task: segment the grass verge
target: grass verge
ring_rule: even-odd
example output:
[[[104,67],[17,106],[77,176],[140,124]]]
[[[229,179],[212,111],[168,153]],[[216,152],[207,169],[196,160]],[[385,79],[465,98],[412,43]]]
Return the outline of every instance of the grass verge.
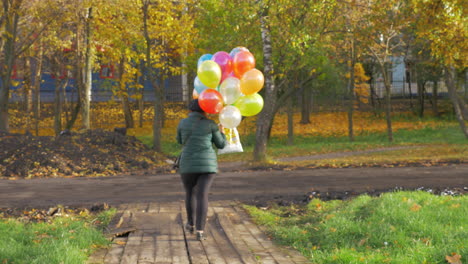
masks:
[[[319,166],[326,164],[334,164],[337,166],[342,166],[366,164],[387,163],[391,161],[405,160],[407,155],[413,161],[431,161],[466,160],[468,148],[468,142],[457,124],[451,123],[442,123],[437,127],[426,127],[419,129],[401,129],[394,132],[394,142],[388,142],[386,133],[370,133],[357,135],[354,141],[350,142],[348,136],[332,136],[328,137],[318,136],[306,136],[296,135],[293,145],[288,145],[286,137],[272,137],[268,146],[268,155],[271,159],[275,159],[284,157],[303,156],[313,155],[336,152],[340,152],[359,151],[380,148],[400,146],[417,146],[410,151],[393,151],[387,152],[382,156],[379,154],[360,155],[358,159],[354,156],[350,159],[343,158],[338,161],[334,160],[323,160]],[[255,134],[241,135],[241,139],[244,149],[244,153],[238,153],[219,155],[218,158],[221,161],[238,161],[242,160],[246,161],[251,159],[255,140]],[[174,137],[166,136],[163,141],[163,152],[176,157],[180,151],[181,146],[176,143]],[[147,145],[152,146],[152,136],[140,136],[139,139]],[[297,165],[305,165],[299,162]]]
[[[0,219],[0,254],[0,263],[5,264],[41,264],[45,263],[50,264],[58,264],[62,263],[73,264],[80,264],[85,263],[89,256],[95,249],[107,246],[110,242],[102,235],[102,229],[108,224],[115,213],[114,208],[96,215],[92,215],[87,213],[67,217],[63,216],[54,218],[49,222],[24,223],[17,219],[8,218],[6,219]]]
[[[291,246],[297,249],[314,263],[328,264],[375,263],[403,263],[407,264],[436,263],[446,263],[445,257],[457,254],[462,256],[461,262],[467,261],[468,253],[468,196],[438,196],[425,192],[418,191],[414,192],[401,191],[403,192],[386,193],[379,197],[371,197],[367,195],[362,195],[347,201],[334,200],[326,202],[317,199],[313,200],[304,208],[296,207],[275,207],[265,210],[250,206],[246,207],[256,223],[265,226],[268,232],[281,244]]]

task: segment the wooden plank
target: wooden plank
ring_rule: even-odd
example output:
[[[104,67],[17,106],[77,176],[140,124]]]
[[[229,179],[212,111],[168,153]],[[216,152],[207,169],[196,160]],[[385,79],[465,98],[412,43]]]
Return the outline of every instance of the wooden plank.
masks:
[[[244,263],[256,263],[256,259],[254,258],[252,253],[251,251],[245,242],[241,239],[240,238],[235,229],[231,221],[228,216],[224,213],[218,213],[218,218],[219,222],[227,236],[230,241],[236,249],[241,258]]]
[[[156,254],[155,263],[171,263],[172,261],[171,251],[170,246],[170,236],[168,235],[160,235],[156,236]]]
[[[307,259],[294,249],[289,249],[282,247],[277,246],[266,236],[264,231],[250,220],[250,216],[241,208],[234,207],[234,209],[240,216],[243,219],[242,222],[257,239],[261,243],[264,248],[268,250],[275,260],[280,263],[293,264],[297,262],[300,263],[311,263]]]
[[[138,257],[138,250],[141,244],[143,233],[141,230],[137,230],[129,235],[122,257],[121,264],[133,264],[137,263]]]
[[[160,212],[157,216],[158,220],[156,224],[157,225],[156,240],[156,254],[155,263],[161,264],[166,263],[171,263],[172,261],[171,249],[170,240],[170,235],[168,230],[169,222],[170,224],[170,219],[166,213],[162,214]]]
[[[106,255],[104,259],[104,263],[109,264],[119,264],[126,244],[127,242],[127,237],[118,237],[113,240],[113,243],[111,247]]]
[[[261,260],[258,262],[265,263],[276,263],[276,262],[268,250],[263,247],[263,246],[252,234],[244,225],[240,217],[235,210],[231,207],[225,209],[228,214],[227,214],[230,218],[234,228],[238,234],[239,238],[242,239],[247,246],[252,252],[255,258]]]
[[[150,202],[148,209],[148,213],[159,213],[160,207],[160,203],[152,202],[151,204]]]
[[[171,245],[172,255],[172,259],[174,264],[188,264],[190,263],[183,233],[180,215],[180,213],[175,215],[171,215],[171,219],[169,227],[170,233]]]
[[[86,262],[86,264],[103,264],[104,262],[105,255],[106,255],[108,250],[105,248],[101,248],[93,252],[93,253]]]
[[[119,211],[123,211],[127,209],[128,208],[128,204],[120,204],[114,207]]]
[[[223,256],[227,263],[231,264],[241,264],[242,260],[236,249],[230,242],[218,220],[217,213],[210,221],[211,227],[209,230],[211,234],[210,235],[217,245],[222,253]]]
[[[149,204],[150,203],[137,203],[132,205],[132,210],[133,210],[137,212],[143,213],[147,212]]]
[[[139,249],[138,260],[138,264],[145,264],[154,263],[155,261],[155,239],[154,234],[145,232],[143,234],[141,245]]]
[[[174,203],[169,203],[161,205],[159,213],[177,213],[181,211],[181,208],[180,203],[176,202],[172,202]]]
[[[201,243],[197,241],[195,235],[188,232],[187,232],[183,229],[184,233],[190,260],[192,264],[209,264],[209,262],[203,247]],[[185,210],[182,210],[181,216],[182,222],[184,226],[187,221],[187,217],[186,212]]]
[[[205,252],[210,263],[222,264],[227,263],[223,257],[223,253],[218,246],[218,245],[212,235],[211,228],[212,228],[211,223],[208,219],[204,230],[207,235],[207,239],[201,242],[203,246]],[[211,219],[213,216],[214,212],[210,207],[207,214],[211,214]]]

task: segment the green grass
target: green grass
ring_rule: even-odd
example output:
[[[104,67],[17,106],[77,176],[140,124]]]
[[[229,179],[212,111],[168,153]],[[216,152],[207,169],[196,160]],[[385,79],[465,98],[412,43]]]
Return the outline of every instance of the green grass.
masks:
[[[60,217],[53,219],[51,223],[23,223],[16,219],[0,219],[0,263],[5,264],[45,264],[58,264],[62,263],[73,264],[81,264],[85,262],[93,249],[100,247],[106,246],[110,243],[103,235],[100,229],[108,224],[116,210],[108,210],[96,216]]]
[[[453,123],[446,123],[445,125],[435,128],[426,128],[415,130],[402,130],[394,131],[394,143],[388,142],[387,133],[372,133],[357,135],[354,142],[350,142],[348,136],[336,137],[307,137],[299,135],[295,136],[294,145],[288,145],[286,137],[272,137],[268,146],[268,154],[271,158],[275,158],[293,156],[310,155],[333,152],[337,152],[363,150],[384,147],[408,145],[436,145],[440,144],[467,145],[468,141],[464,136],[459,126]],[[244,149],[244,153],[227,154],[218,156],[221,161],[246,160],[251,159],[255,140],[255,134],[241,135],[241,139]],[[175,156],[180,152],[181,146],[175,142],[174,137],[168,137],[163,142],[162,148],[164,153]],[[144,143],[151,147],[152,144],[152,136],[144,136],[138,138]],[[415,122],[418,120],[411,120]]]
[[[274,239],[281,244],[292,246],[297,249],[314,263],[326,264],[377,263],[413,264],[430,263],[446,263],[445,256],[456,253],[461,255],[463,264],[468,258],[468,196],[453,197],[449,196],[438,196],[423,192],[397,192],[384,194],[380,197],[372,197],[364,195],[348,201],[333,201],[325,202],[318,200],[312,200],[305,208],[283,207],[277,207],[266,211],[250,206],[246,207],[257,223],[265,226]]]

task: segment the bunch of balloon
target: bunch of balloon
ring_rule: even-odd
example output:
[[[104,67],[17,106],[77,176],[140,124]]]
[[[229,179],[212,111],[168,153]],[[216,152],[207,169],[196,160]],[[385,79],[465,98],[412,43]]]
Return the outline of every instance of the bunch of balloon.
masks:
[[[213,55],[209,54],[204,54],[198,59],[197,76],[194,81],[194,88],[193,97],[198,98],[200,106],[205,112],[213,114],[219,114],[219,122],[227,129],[226,133],[229,145],[219,152],[222,153],[239,152],[239,148],[236,144],[240,145],[240,151],[242,151],[238,134],[237,127],[241,122],[243,116],[247,117],[256,115],[263,109],[263,98],[257,93],[263,88],[264,82],[264,77],[261,71],[255,68],[255,59],[252,53],[246,47],[236,47],[229,53],[222,51],[217,52]]]

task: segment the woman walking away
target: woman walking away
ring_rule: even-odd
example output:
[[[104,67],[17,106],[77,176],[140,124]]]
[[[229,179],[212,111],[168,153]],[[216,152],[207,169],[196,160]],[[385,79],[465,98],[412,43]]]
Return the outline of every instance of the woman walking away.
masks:
[[[205,113],[198,104],[198,99],[191,101],[189,105],[190,112],[187,118],[181,120],[177,129],[177,142],[183,145],[179,169],[186,194],[185,202],[188,220],[185,227],[188,232],[193,233],[196,227],[197,240],[205,240],[206,237],[203,231],[205,226],[208,208],[208,193],[218,169],[217,158],[213,144],[218,148],[224,148],[226,140],[221,124],[218,128],[215,122],[207,118]]]

